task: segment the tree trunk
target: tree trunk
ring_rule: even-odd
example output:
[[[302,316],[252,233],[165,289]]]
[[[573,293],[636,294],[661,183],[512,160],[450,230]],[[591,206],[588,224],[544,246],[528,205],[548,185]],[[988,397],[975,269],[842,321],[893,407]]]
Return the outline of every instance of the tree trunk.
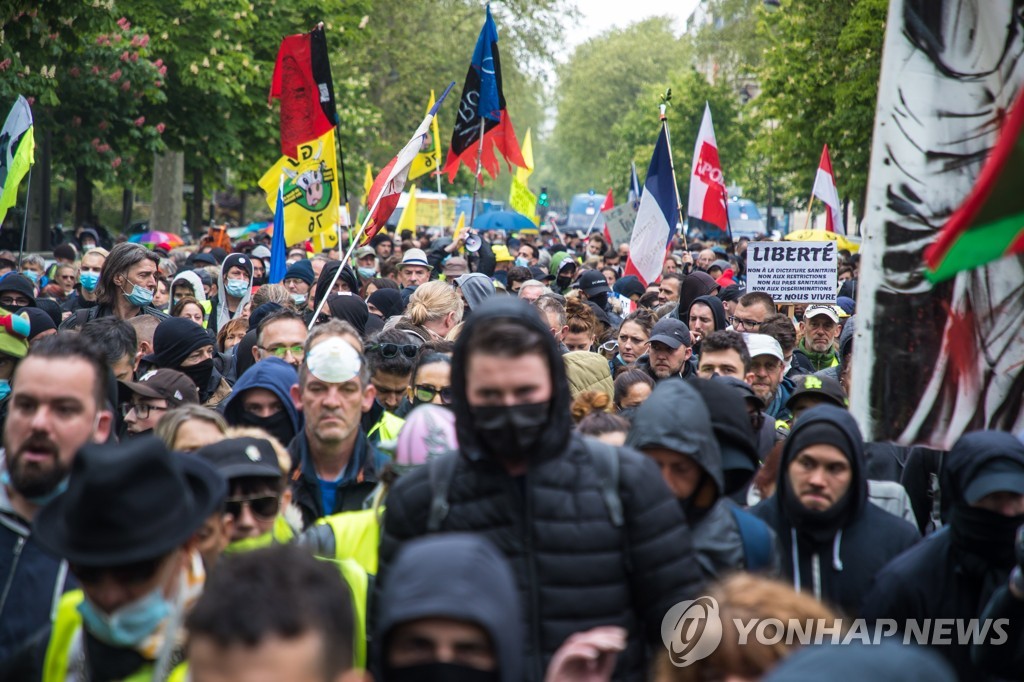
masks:
[[[205,233],[207,223],[204,218],[203,170],[200,166],[196,165],[192,167],[192,182],[193,186],[192,205],[192,214],[195,225],[190,227],[194,236],[198,236]]]
[[[37,149],[36,160],[31,174],[29,204],[25,207],[29,214],[25,244],[26,250],[32,252],[42,251],[51,248],[51,196],[52,131],[46,130],[42,136],[41,143]]]
[[[169,232],[177,234],[181,228],[183,201],[184,163],[184,154],[180,152],[169,152],[162,155],[156,155],[154,159],[152,194],[152,206],[149,229]]]
[[[238,223],[241,227],[247,224],[246,211],[247,190],[240,190],[239,199],[240,203],[239,208],[239,216]]]
[[[92,181],[88,176],[87,170],[81,166],[77,166],[75,170],[76,187],[75,196],[75,225],[94,225],[92,206],[93,195],[93,188]]]
[[[131,188],[125,187],[122,193],[122,212],[121,219],[122,229],[127,231],[131,224],[133,215],[134,193]]]

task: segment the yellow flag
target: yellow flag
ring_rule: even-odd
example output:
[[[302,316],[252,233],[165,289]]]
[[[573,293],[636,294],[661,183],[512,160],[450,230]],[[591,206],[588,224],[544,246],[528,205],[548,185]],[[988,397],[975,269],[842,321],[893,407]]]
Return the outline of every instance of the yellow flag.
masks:
[[[298,158],[282,157],[263,176],[258,183],[265,192],[267,202],[273,211],[276,206],[276,195],[283,175],[285,242],[288,247],[312,239],[323,249],[333,248],[338,243],[337,226],[339,219],[339,197],[335,137],[333,128],[319,138],[297,146]]]
[[[465,227],[466,214],[463,212],[459,214],[459,218],[452,237],[453,242],[458,242]]]
[[[527,167],[517,167],[516,173],[516,177],[525,184],[527,179],[532,173],[534,169],[534,161],[532,149],[532,140],[531,129],[527,129],[521,148],[522,155]]]
[[[362,202],[363,206],[366,207],[369,195],[374,179],[372,172],[372,168],[370,163],[366,163],[366,168],[363,187],[364,191]]]
[[[509,206],[513,210],[531,219],[536,223],[535,217],[537,198],[529,189],[524,179],[522,179],[517,175],[512,178],[510,190]]]
[[[396,233],[400,235],[405,231],[411,232],[415,236],[417,223],[416,216],[416,188],[414,184],[409,190],[408,202],[403,210],[396,228]]]
[[[440,141],[438,123],[438,117],[434,116],[431,123],[430,139],[425,141],[425,146],[416,156],[413,161],[408,176],[410,180],[434,171],[440,167]],[[430,99],[426,109],[428,114],[435,103],[435,95],[432,89]]]

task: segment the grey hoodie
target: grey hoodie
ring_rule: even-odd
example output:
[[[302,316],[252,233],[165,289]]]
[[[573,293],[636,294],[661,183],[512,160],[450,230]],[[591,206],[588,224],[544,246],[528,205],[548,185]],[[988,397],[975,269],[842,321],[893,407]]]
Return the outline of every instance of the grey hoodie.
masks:
[[[481,303],[488,298],[495,295],[495,288],[493,282],[488,276],[481,273],[467,273],[456,278],[456,282],[462,291],[465,298],[466,304],[471,311],[478,308]]]

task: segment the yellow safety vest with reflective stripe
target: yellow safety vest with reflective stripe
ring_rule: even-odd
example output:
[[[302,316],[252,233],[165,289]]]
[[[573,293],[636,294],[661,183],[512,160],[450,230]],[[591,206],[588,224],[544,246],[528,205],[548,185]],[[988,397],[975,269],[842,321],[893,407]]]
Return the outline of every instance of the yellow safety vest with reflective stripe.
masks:
[[[378,553],[381,529],[378,515],[382,509],[370,509],[338,513],[319,519],[316,525],[329,525],[335,540],[335,554],[333,558],[339,560],[350,559],[355,561],[369,574],[376,575],[378,566]]]
[[[85,597],[81,589],[64,593],[59,603],[56,617],[45,655],[43,675],[43,682],[66,682],[69,670],[71,649],[76,636],[82,626],[82,619],[78,607]],[[136,672],[123,679],[122,682],[152,682],[153,670],[152,664],[146,664]],[[185,664],[180,664],[168,675],[168,682],[182,682],[186,679],[187,669]]]
[[[351,559],[334,560],[321,558],[321,560],[330,562],[337,567],[343,579],[349,588],[352,597],[354,621],[353,656],[353,667],[359,669],[366,669],[366,650],[367,602],[369,587],[369,580],[366,570],[355,561]]]
[[[287,521],[282,515],[277,515],[272,530],[259,536],[236,541],[229,544],[224,550],[224,554],[230,554],[255,550],[275,544],[287,544],[294,539],[295,533]]]
[[[382,442],[393,441],[397,439],[405,420],[389,412],[385,411],[379,421],[373,425],[367,434],[368,438],[372,439],[374,435],[379,433],[378,440]]]

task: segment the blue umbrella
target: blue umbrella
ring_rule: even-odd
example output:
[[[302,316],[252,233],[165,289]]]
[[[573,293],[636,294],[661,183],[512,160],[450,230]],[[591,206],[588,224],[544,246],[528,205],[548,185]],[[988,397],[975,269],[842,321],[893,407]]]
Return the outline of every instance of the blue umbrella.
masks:
[[[508,210],[502,211],[490,211],[478,217],[474,220],[473,228],[479,230],[497,230],[510,231],[536,228],[536,225],[527,217],[517,212]]]

